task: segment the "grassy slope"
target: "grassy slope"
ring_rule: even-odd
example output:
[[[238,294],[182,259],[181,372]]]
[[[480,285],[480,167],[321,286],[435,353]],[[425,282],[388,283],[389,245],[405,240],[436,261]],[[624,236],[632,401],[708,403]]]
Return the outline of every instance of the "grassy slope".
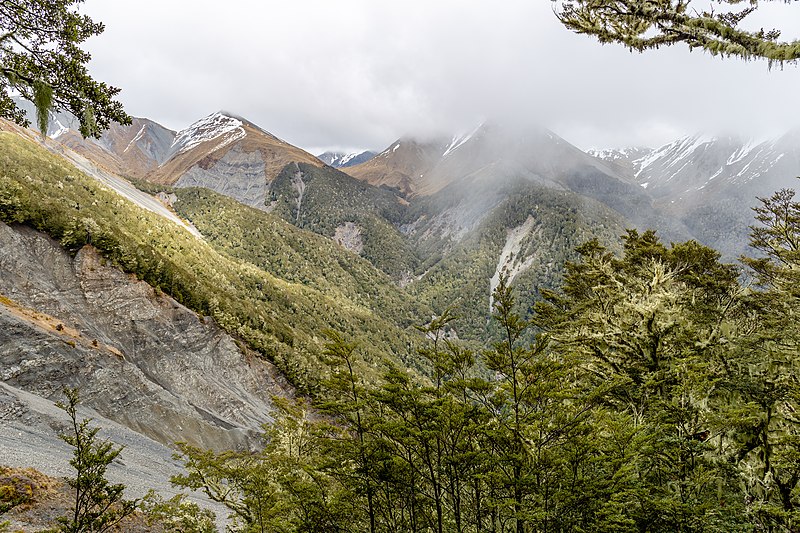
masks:
[[[191,309],[211,316],[226,330],[242,339],[272,361],[301,389],[310,390],[325,369],[319,358],[322,341],[320,332],[327,328],[334,328],[361,342],[363,358],[361,369],[367,376],[374,375],[383,358],[397,359],[417,337],[374,312],[364,302],[347,299],[346,292],[326,291],[285,280],[231,254],[224,253],[155,214],[140,208],[78,171],[64,160],[13,134],[0,133],[0,219],[8,223],[24,223],[49,234],[68,249],[76,250],[89,242],[115,264],[171,295]]]

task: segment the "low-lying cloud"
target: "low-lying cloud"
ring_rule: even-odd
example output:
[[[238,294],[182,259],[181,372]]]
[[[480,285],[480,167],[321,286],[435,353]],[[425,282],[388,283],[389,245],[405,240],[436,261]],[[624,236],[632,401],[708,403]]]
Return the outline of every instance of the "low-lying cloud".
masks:
[[[682,134],[701,130],[733,132],[760,137],[800,126],[800,106],[795,105],[800,82],[800,66],[768,69],[767,63],[716,58],[680,47],[639,54],[569,32],[558,23],[547,0],[511,0],[501,3],[456,0],[389,2],[362,0],[305,0],[301,2],[250,2],[245,0],[176,2],[108,2],[89,0],[83,10],[106,24],[106,33],[88,42],[94,58],[90,69],[96,77],[123,88],[122,99],[130,114],[146,116],[176,130],[220,108],[238,113],[288,141],[311,150],[335,147],[381,149],[402,134],[426,135],[466,130],[484,118],[542,123],[582,148],[660,144]],[[800,16],[800,5],[772,3],[762,6],[752,24],[771,27],[782,21],[786,38],[800,34]]]

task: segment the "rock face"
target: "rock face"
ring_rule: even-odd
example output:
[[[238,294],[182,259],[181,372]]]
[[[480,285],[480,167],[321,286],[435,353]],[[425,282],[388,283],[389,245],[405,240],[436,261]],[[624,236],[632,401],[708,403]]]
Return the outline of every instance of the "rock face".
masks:
[[[352,222],[346,222],[336,227],[333,239],[339,245],[359,255],[363,250],[362,230],[359,226]]]
[[[55,241],[27,227],[0,226],[0,377],[6,384],[50,400],[60,399],[63,386],[80,387],[85,405],[105,417],[166,445],[179,440],[214,449],[232,449],[258,446],[257,434],[262,424],[271,421],[272,395],[291,395],[291,391],[271,365],[241,350],[233,339],[208,319],[203,319],[152,287],[106,264],[93,248],[86,246],[72,259]]]
[[[148,119],[133,117],[131,126],[124,126],[114,123],[103,134],[97,143],[119,159],[124,174],[139,178],[156,168],[166,160],[175,137],[176,133]]]
[[[175,183],[175,187],[205,187],[233,198],[240,202],[253,207],[264,209],[267,189],[267,181],[265,177],[265,163],[259,151],[247,152],[243,151],[241,146],[235,146],[210,168],[200,165],[191,167]]]

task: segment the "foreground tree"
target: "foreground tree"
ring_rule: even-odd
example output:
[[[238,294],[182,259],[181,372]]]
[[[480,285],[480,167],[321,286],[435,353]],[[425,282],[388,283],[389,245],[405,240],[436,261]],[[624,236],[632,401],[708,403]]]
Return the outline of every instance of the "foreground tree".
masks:
[[[615,257],[594,240],[579,248],[582,261],[569,264],[561,293],[544,291],[545,301],[537,306],[537,322],[551,337],[555,351],[581,360],[586,376],[602,394],[597,398],[613,414],[607,428],[626,438],[613,437],[601,447],[624,441],[625,446],[617,446],[618,458],[634,469],[634,476],[615,474],[622,482],[612,493],[639,531],[734,531],[744,526],[737,479],[724,452],[732,447],[729,435],[733,431],[725,415],[736,403],[729,391],[736,378],[726,369],[726,358],[737,338],[741,294],[736,269],[718,262],[719,254],[692,241],[665,248],[651,231],[640,234],[632,229],[625,238],[623,257]]]
[[[111,484],[106,477],[106,469],[122,451],[122,447],[116,447],[112,442],[101,440],[96,436],[100,428],[90,428],[91,419],[78,420],[77,409],[79,398],[77,389],[65,389],[66,402],[56,404],[66,411],[70,419],[70,431],[59,436],[68,444],[74,448],[73,457],[70,463],[76,471],[76,477],[67,480],[75,495],[72,515],[59,519],[58,530],[67,533],[101,533],[112,529],[138,508],[138,501],[124,500],[123,495],[125,486],[121,484]]]
[[[767,59],[771,64],[797,60],[800,56],[800,40],[780,41],[780,31],[775,29],[769,30],[748,31],[741,27],[741,23],[758,8],[758,1],[742,2],[738,0],[715,0],[709,4],[696,5],[690,0],[564,0],[557,10],[557,15],[564,25],[575,32],[594,36],[602,43],[619,43],[633,50],[641,51],[684,42],[691,48],[698,48],[716,55]]]
[[[736,452],[741,464],[746,466],[746,486],[752,519],[762,530],[800,531],[800,379],[800,329],[797,318],[800,313],[800,203],[795,201],[793,190],[784,189],[761,201],[761,205],[755,209],[758,224],[752,228],[752,245],[762,256],[743,260],[752,269],[762,290],[754,292],[748,297],[754,313],[759,317],[742,346],[742,353],[732,360],[741,376],[740,385],[736,390],[741,406],[736,416],[739,421],[740,435]]]
[[[47,129],[49,110],[65,110],[77,117],[80,122],[80,131],[86,137],[98,137],[113,121],[129,125],[131,120],[115,97],[121,90],[95,80],[89,74],[86,67],[91,55],[79,47],[89,38],[103,32],[104,26],[77,12],[77,7],[83,0],[0,0],[0,116],[27,127],[30,123],[11,97],[16,92],[36,106],[38,126],[44,135]]]

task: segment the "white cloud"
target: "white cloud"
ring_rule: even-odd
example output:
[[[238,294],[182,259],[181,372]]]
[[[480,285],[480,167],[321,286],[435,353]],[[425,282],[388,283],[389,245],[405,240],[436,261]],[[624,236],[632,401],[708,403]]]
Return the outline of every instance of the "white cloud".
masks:
[[[674,135],[699,130],[732,129],[754,134],[800,126],[800,107],[794,103],[800,83],[798,66],[768,70],[766,63],[715,58],[679,47],[639,55],[571,33],[559,25],[547,0],[509,0],[499,4],[475,0],[376,2],[368,0],[304,0],[295,2],[230,0],[108,2],[89,0],[83,10],[106,24],[106,33],[88,42],[94,58],[91,68],[95,76],[123,88],[122,99],[130,113],[151,118],[177,130],[220,108],[236,112],[286,140],[307,148],[336,146],[381,148],[403,134],[465,129],[484,116],[545,123],[581,147],[661,143]],[[770,26],[770,21],[783,21],[787,38],[800,33],[799,6],[780,3],[763,4],[753,24]]]

